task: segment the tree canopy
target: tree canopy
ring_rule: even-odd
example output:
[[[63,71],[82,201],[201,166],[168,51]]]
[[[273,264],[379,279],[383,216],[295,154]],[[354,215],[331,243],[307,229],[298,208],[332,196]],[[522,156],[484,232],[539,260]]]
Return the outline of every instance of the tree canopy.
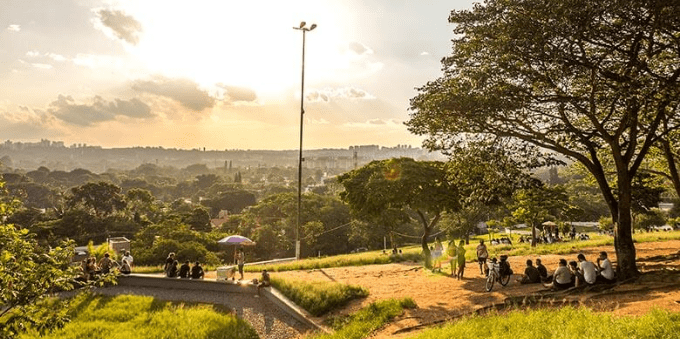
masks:
[[[673,1],[615,0],[610,1],[506,0],[488,0],[470,10],[452,11],[448,21],[455,25],[452,54],[443,59],[443,76],[426,84],[411,101],[412,115],[407,124],[413,133],[429,135],[428,145],[432,148],[446,148],[466,138],[508,138],[520,145],[531,145],[562,154],[583,164],[595,177],[617,225],[615,235],[619,275],[624,278],[637,274],[631,228],[631,183],[649,149],[665,135],[680,126],[680,117],[676,114],[680,90],[680,40],[678,36],[680,29],[680,3]],[[605,164],[612,164],[617,171],[612,183],[605,175]],[[609,152],[599,153],[600,148],[607,148]]]

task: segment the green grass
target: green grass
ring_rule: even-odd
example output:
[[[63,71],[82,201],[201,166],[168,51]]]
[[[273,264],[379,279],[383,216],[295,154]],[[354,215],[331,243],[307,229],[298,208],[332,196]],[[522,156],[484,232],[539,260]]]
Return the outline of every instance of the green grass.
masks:
[[[259,272],[264,269],[275,272],[297,270],[305,270],[337,267],[356,266],[360,266],[378,264],[385,264],[409,261],[422,261],[421,248],[417,246],[412,247],[402,248],[403,252],[401,255],[393,255],[383,254],[382,251],[375,251],[352,254],[346,254],[320,258],[309,258],[285,263],[261,265],[253,265],[245,266],[244,270],[248,272]]]
[[[336,321],[333,325],[336,333],[328,334],[320,334],[312,337],[311,339],[359,339],[368,337],[374,331],[380,328],[389,322],[395,317],[403,313],[403,308],[416,308],[415,302],[411,298],[406,298],[401,300],[392,299],[375,302],[355,313],[347,317],[342,318]]]
[[[637,339],[678,338],[680,334],[680,313],[673,313],[662,310],[655,310],[641,317],[615,317],[606,313],[597,313],[584,308],[565,307],[557,310],[553,309],[526,311],[514,311],[507,314],[487,316],[475,316],[440,327],[423,331],[413,338],[421,339],[458,338],[513,339],[570,339],[624,339],[633,338]]]
[[[355,299],[367,297],[369,293],[368,290],[360,286],[343,284],[334,282],[319,282],[291,281],[278,278],[271,278],[271,285],[278,290],[288,298],[314,316],[320,316],[334,309],[340,308],[345,305],[350,301]]]
[[[86,292],[72,299],[69,311],[72,321],[63,328],[44,337],[40,337],[36,332],[30,332],[21,338],[50,338],[68,339],[97,338],[116,339],[151,338],[258,338],[256,331],[247,323],[234,315],[222,311],[212,305],[175,303],[156,300],[152,297],[142,296],[121,295],[113,297],[105,296],[94,296]]]

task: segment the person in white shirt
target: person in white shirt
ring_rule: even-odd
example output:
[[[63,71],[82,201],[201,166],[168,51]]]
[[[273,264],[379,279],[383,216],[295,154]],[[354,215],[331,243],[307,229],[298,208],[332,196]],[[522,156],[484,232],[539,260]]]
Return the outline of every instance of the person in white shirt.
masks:
[[[600,273],[597,278],[598,282],[607,283],[613,283],[615,280],[615,274],[612,265],[610,261],[607,257],[607,253],[603,251],[604,252],[600,252],[600,255],[597,260],[597,265]]]
[[[560,259],[558,268],[555,271],[553,275],[553,282],[550,284],[544,284],[545,287],[559,289],[565,289],[574,286],[574,278],[571,272],[567,266],[567,261],[564,259]]]
[[[586,260],[584,255],[582,254],[578,254],[577,258],[579,262],[579,272],[585,282],[590,285],[595,284],[597,276],[597,269],[593,263]],[[576,286],[579,286],[581,282],[580,279],[576,281]]]
[[[128,261],[127,262],[130,267],[134,266],[133,265],[133,257],[131,256],[129,251],[126,251],[124,256],[122,258],[122,260]]]

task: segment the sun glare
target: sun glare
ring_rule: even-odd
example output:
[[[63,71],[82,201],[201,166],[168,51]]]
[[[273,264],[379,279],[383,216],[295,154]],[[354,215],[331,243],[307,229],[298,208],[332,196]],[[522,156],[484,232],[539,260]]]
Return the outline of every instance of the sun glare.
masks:
[[[188,5],[177,6],[159,2],[144,1],[131,4],[132,14],[142,23],[143,31],[138,45],[130,47],[130,51],[154,72],[165,76],[189,78],[206,87],[211,87],[217,83],[252,88],[260,94],[275,93],[294,88],[299,84],[302,39],[299,32],[291,29],[302,20],[318,24],[319,28],[307,36],[307,81],[311,84],[319,79],[315,75],[328,73],[314,70],[332,67],[330,63],[340,64],[337,54],[337,44],[342,43],[341,28],[334,21],[333,13],[341,9],[315,2],[287,2],[271,1],[233,2],[195,1]]]

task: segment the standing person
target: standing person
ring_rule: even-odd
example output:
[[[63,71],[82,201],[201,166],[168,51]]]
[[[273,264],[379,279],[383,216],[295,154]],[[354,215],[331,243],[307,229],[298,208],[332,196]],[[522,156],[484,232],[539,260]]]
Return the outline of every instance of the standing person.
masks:
[[[484,265],[486,265],[486,261],[488,258],[489,254],[486,246],[483,239],[480,239],[480,242],[476,249],[477,256],[481,275],[485,275]]]
[[[204,272],[202,267],[201,266],[199,261],[196,261],[194,265],[191,269],[191,278],[194,279],[203,279],[204,277]]]
[[[450,256],[451,276],[456,276],[457,266],[457,248],[455,245],[455,241],[451,240],[448,244],[447,249],[447,254]]]
[[[612,265],[610,261],[607,257],[607,252],[601,251],[599,256],[596,262],[600,273],[597,277],[597,281],[603,283],[611,283],[615,282],[615,274]]]
[[[236,257],[236,261],[237,263],[240,276],[240,279],[238,280],[243,280],[244,278],[243,268],[245,263],[245,255],[243,250],[241,247],[237,253]]]
[[[465,255],[466,251],[464,247],[465,243],[465,241],[461,239],[459,243],[459,245],[456,250],[457,254],[457,258],[458,270],[456,275],[458,280],[464,279],[463,278],[464,271],[465,265]]]
[[[184,264],[180,267],[179,273],[179,277],[182,278],[189,278],[190,276],[190,271],[191,269],[189,260],[186,260]]]
[[[128,264],[131,268],[133,265],[133,260],[134,260],[129,251],[126,251],[124,256],[122,257],[122,261],[123,260],[127,261]]]
[[[99,264],[99,268],[100,268],[102,274],[108,274],[112,266],[113,266],[109,253],[105,253],[104,257],[100,260]]]
[[[435,269],[437,269],[441,272],[441,258],[443,254],[443,246],[441,242],[438,238],[439,237],[435,237],[435,242],[433,254],[434,263],[433,264],[433,271],[432,269],[433,273]]]
[[[170,268],[171,268],[174,261],[175,261],[174,258],[175,254],[174,252],[170,252],[167,257],[165,262],[164,271],[166,274],[166,276],[169,272]]]

